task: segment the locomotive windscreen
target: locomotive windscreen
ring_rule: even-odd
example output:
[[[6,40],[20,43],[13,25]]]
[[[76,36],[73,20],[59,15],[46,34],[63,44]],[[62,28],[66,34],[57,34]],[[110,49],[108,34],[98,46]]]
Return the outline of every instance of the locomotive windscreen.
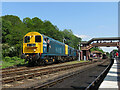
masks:
[[[41,42],[41,36],[37,35],[39,36],[35,36],[35,42]]]
[[[30,36],[25,36],[24,41],[24,43],[26,43],[30,42]]]

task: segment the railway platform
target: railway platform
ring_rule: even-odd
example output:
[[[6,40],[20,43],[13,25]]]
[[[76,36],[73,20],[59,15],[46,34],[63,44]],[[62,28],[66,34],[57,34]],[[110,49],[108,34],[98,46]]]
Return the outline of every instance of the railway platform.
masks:
[[[109,89],[113,90],[111,89],[118,90],[120,89],[120,59],[117,58],[117,60],[115,57],[114,62],[107,75],[104,80],[101,84],[99,88],[99,90],[102,90],[104,89],[107,90],[105,89],[109,90]]]

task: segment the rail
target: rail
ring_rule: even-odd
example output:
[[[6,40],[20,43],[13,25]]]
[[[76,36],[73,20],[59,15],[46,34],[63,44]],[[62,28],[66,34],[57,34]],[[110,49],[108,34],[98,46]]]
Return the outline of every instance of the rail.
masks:
[[[28,70],[13,72],[9,73],[5,73],[1,76],[3,77],[1,82],[3,83],[3,84],[12,82],[22,80],[27,78],[31,78],[35,77],[49,74],[54,73],[56,72],[65,70],[78,67],[85,65],[92,64],[91,62],[83,62],[85,63],[81,63],[66,65],[58,66],[47,68],[39,69],[41,68],[37,69]]]
[[[95,88],[95,90],[99,88],[99,86],[102,82],[109,71],[114,61],[112,59],[111,62],[103,72],[90,84],[85,90],[94,90]]]
[[[75,71],[77,72],[73,72],[69,74],[67,74],[59,78],[53,80],[49,82],[47,82],[43,84],[32,87],[34,89],[41,89],[48,88],[52,86],[53,86],[59,82],[61,82],[65,79],[71,77],[80,73],[82,72],[80,71]],[[105,62],[106,61],[99,63],[101,64]]]

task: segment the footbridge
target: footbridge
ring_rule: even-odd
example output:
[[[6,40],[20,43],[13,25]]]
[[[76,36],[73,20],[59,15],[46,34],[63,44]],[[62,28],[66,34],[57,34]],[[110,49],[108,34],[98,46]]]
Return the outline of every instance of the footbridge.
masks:
[[[107,37],[107,38],[106,37],[105,38],[94,38],[90,40],[88,42],[81,42],[81,46],[80,47],[81,47],[81,60],[84,59],[84,56],[86,56],[86,60],[88,60],[88,58],[90,54],[90,49],[94,47],[117,47],[119,50],[120,51],[120,37]],[[119,53],[120,54],[120,53]],[[120,55],[119,56],[120,56]]]

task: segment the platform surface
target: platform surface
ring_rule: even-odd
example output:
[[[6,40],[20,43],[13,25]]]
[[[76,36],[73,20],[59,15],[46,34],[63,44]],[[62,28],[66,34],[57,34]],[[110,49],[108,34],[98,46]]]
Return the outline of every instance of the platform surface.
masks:
[[[120,84],[120,59],[114,59],[114,62],[112,66],[104,80],[101,84],[99,88],[99,90],[105,89],[110,90],[108,89],[119,90]]]

